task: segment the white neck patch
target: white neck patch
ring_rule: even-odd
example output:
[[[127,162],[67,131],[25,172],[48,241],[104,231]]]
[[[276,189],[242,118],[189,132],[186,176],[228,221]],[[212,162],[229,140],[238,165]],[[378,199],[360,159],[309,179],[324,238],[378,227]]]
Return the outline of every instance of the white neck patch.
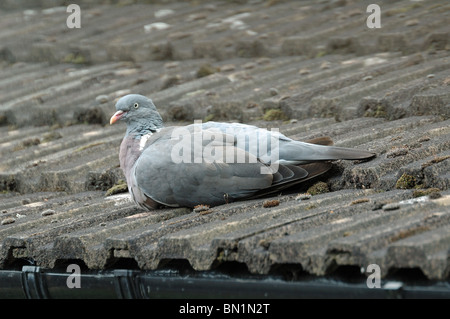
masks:
[[[149,132],[151,133],[147,133],[147,134],[142,136],[139,143],[139,151],[142,151],[145,146],[145,145],[147,141],[153,134],[153,133]]]
[[[139,144],[139,151],[142,151],[144,148],[148,140],[153,134],[154,133],[150,132],[146,134],[141,137]],[[156,129],[156,132],[159,132],[160,130],[161,129]]]

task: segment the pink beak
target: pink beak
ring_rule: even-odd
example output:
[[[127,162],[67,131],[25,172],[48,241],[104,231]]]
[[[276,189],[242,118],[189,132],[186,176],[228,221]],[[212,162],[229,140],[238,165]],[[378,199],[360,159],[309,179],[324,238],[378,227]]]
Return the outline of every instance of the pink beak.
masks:
[[[126,112],[120,110],[118,111],[111,117],[110,121],[110,125],[114,124],[116,122],[122,118],[126,113]]]

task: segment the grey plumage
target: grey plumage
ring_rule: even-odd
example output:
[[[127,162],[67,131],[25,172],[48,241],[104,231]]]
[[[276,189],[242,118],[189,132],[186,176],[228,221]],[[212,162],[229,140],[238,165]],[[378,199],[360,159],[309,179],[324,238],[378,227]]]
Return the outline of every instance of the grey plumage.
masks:
[[[340,159],[367,159],[376,155],[372,153],[360,150],[330,146],[330,140],[326,138],[313,142],[317,144],[295,141],[276,131],[270,131],[246,124],[209,122],[192,124],[182,127],[164,127],[163,122],[152,101],[141,95],[133,94],[122,97],[116,104],[116,112],[111,119],[110,124],[123,119],[127,125],[127,130],[121,145],[119,155],[120,163],[126,177],[130,193],[137,204],[150,210],[162,205],[176,207],[180,206],[193,207],[200,204],[213,206],[247,198],[252,198],[276,192],[324,173],[332,167],[329,161]]]

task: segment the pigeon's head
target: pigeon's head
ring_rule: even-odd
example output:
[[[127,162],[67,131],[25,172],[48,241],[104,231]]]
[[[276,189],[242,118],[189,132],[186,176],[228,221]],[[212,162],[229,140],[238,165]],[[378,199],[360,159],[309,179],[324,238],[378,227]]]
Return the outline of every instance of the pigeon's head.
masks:
[[[159,128],[163,127],[163,122],[161,117],[151,99],[138,94],[130,94],[120,98],[115,105],[117,112],[110,118],[110,124],[113,124],[119,120],[124,120],[127,124],[127,131],[129,132],[154,131]]]

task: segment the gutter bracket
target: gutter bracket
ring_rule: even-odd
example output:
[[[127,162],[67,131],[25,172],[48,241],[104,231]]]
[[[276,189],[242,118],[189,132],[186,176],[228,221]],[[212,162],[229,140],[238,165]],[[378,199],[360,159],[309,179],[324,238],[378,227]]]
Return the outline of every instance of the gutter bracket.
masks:
[[[40,267],[34,266],[22,266],[21,280],[22,288],[28,300],[29,299],[49,299],[49,296],[45,282],[42,277],[42,275]]]
[[[142,299],[143,297],[139,289],[140,285],[139,286],[138,275],[140,273],[133,270],[120,269],[116,269],[113,273],[114,277],[114,285],[116,294],[118,298],[123,299]]]

